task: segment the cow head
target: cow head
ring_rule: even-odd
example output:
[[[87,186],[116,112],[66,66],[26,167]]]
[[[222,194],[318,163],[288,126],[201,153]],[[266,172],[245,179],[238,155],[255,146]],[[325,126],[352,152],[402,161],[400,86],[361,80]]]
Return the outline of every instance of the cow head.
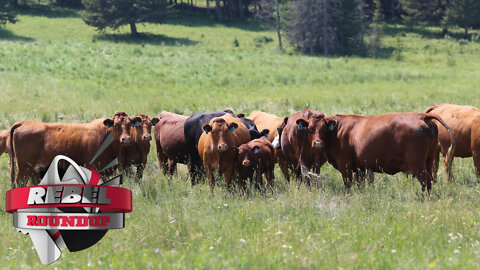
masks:
[[[210,136],[212,142],[216,148],[217,152],[224,152],[228,150],[229,146],[233,145],[232,138],[232,134],[238,127],[237,123],[232,123],[228,124],[223,118],[215,118],[211,120],[209,124],[205,124],[202,128],[206,134]]]
[[[250,167],[255,165],[258,161],[258,159],[257,155],[259,151],[260,147],[258,146],[254,146],[253,148],[247,144],[243,144],[237,148],[237,147],[234,148],[235,154],[235,158],[237,165],[246,168],[250,168]]]
[[[300,136],[306,136],[308,145],[315,149],[322,149],[325,147],[325,143],[324,139],[326,135],[327,131],[327,124],[325,120],[325,114],[318,114],[314,113],[316,114],[312,114],[306,119],[303,118],[297,119],[296,123],[297,127],[296,126],[297,131]]]
[[[138,126],[135,127],[137,132],[136,131],[137,136],[136,140],[139,141],[148,141],[152,140],[151,132],[152,126],[154,126],[158,123],[159,119],[158,117],[155,117],[151,119],[146,115],[145,114],[141,114],[138,116],[141,120]]]
[[[104,125],[109,129],[111,129],[112,133],[117,140],[122,144],[127,144],[131,143],[132,139],[130,135],[130,129],[139,125],[142,118],[136,117],[131,118],[124,112],[117,112],[112,118],[108,118],[103,121]]]

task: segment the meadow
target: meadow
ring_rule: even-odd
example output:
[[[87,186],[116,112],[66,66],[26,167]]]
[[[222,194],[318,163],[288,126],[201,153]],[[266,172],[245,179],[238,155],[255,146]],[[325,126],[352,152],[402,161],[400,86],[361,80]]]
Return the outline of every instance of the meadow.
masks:
[[[99,34],[83,23],[77,10],[58,9],[54,11],[24,10],[18,16],[19,22],[0,29],[0,129],[7,129],[16,121],[32,119],[49,122],[88,122],[95,118],[112,116],[115,111],[125,111],[132,116],[142,112],[154,117],[164,110],[187,115],[195,112],[231,109],[247,114],[256,109],[285,116],[304,108],[318,109],[328,115],[338,113],[373,114],[398,111],[423,111],[430,105],[442,103],[466,104],[480,107],[480,45],[476,31],[472,42],[452,37],[441,37],[439,28],[409,29],[400,24],[387,24],[382,51],[377,59],[357,56],[328,58],[304,56],[287,47],[283,52],[277,49],[275,32],[252,21],[221,23],[192,13],[188,18],[170,18],[162,25],[140,24],[137,29],[144,34],[138,42],[130,40],[127,28]],[[442,168],[430,199],[424,199],[417,180],[401,174],[393,176],[377,174],[375,184],[348,191],[344,189],[340,174],[328,164],[324,165],[321,176],[311,190],[292,182],[288,185],[277,167],[275,189],[263,195],[252,192],[244,196],[227,193],[222,184],[211,194],[206,184],[190,188],[185,166],[180,166],[177,175],[170,180],[159,171],[152,145],[144,179],[138,183],[128,177],[124,186],[132,190],[134,211],[126,216],[126,227],[121,230],[111,230],[98,244],[87,250],[75,253],[64,250],[62,257],[50,269],[122,268],[135,269],[400,269],[478,269],[480,265],[480,185],[475,176],[471,159],[454,159],[455,183],[447,184]],[[29,237],[16,232],[12,225],[12,216],[1,210],[0,215],[0,269],[32,269],[42,267]],[[8,156],[0,156],[0,210],[5,208],[5,193],[10,187]],[[273,38],[273,42],[260,42],[265,37]]]

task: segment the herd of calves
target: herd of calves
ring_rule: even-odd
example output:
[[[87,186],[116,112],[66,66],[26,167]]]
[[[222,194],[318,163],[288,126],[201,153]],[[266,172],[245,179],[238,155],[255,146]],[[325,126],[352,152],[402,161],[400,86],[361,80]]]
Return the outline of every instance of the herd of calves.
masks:
[[[470,106],[444,104],[430,107],[423,113],[390,113],[371,116],[347,115],[326,116],[319,111],[306,109],[283,118],[256,110],[247,117],[242,114],[235,115],[232,111],[209,113],[195,113],[189,117],[163,111],[159,117],[150,118],[143,114],[132,118],[123,112],[118,112],[111,118],[98,119],[86,124],[45,123],[34,121],[16,122],[11,128],[0,133],[0,151],[10,155],[12,186],[25,186],[30,179],[37,184],[53,158],[60,154],[66,155],[82,166],[89,165],[98,171],[113,159],[118,158],[118,169],[130,171],[136,166],[136,176],[141,179],[150,148],[151,130],[153,125],[158,163],[166,175],[173,175],[177,163],[187,164],[193,186],[206,174],[213,192],[215,184],[214,170],[222,176],[229,190],[235,181],[244,191],[248,180],[259,189],[264,187],[262,174],[267,185],[272,185],[274,180],[274,166],[277,162],[288,182],[292,173],[301,184],[305,172],[311,171],[318,174],[322,165],[328,161],[341,173],[346,188],[363,183],[367,177],[372,183],[375,171],[390,174],[403,172],[417,178],[423,191],[430,192],[438,169],[439,153],[443,153],[448,182],[453,180],[451,168],[453,157],[473,157],[476,173],[480,175],[480,110]],[[91,164],[87,164],[109,131],[114,135],[115,141]],[[305,177],[306,184],[310,185],[310,177]],[[112,174],[109,169],[104,174]],[[14,173],[18,165],[18,174]]]

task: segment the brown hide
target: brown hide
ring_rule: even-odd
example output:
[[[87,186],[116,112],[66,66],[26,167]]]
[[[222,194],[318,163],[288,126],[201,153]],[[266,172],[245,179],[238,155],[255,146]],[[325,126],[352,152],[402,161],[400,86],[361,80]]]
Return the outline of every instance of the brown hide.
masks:
[[[257,127],[258,130],[262,130],[267,129],[269,130],[268,139],[271,143],[272,142],[277,134],[277,129],[279,125],[283,122],[283,118],[281,118],[273,114],[268,113],[260,111],[253,111],[247,118],[253,121]]]
[[[235,165],[237,169],[239,182],[243,189],[246,190],[246,180],[250,178],[250,186],[254,181],[256,189],[263,189],[262,173],[264,175],[268,186],[273,186],[274,172],[275,159],[273,146],[269,140],[263,137],[262,138],[253,140],[247,143],[241,145],[235,150],[236,152]]]
[[[235,118],[229,114],[223,115],[225,116],[213,118],[209,123],[203,126],[204,131],[201,136],[198,143],[198,151],[201,158],[202,158],[206,174],[209,179],[212,193],[215,185],[215,180],[213,174],[213,170],[217,170],[219,174],[223,176],[228,189],[230,190],[231,182],[235,172],[234,167],[234,147],[237,147],[250,140],[250,135],[248,130],[239,118]],[[232,126],[236,129],[232,132],[231,130]]]
[[[480,177],[480,109],[470,106],[463,106],[451,104],[442,104],[427,108],[426,113],[431,113],[440,116],[443,120],[451,129],[455,140],[455,149],[453,152],[452,161],[445,157],[451,141],[448,131],[440,123],[436,123],[438,128],[439,150],[444,156],[444,164],[446,169],[447,175],[451,174],[451,169],[453,157],[459,157],[464,158],[469,157],[473,157],[474,164],[477,177]],[[434,167],[434,173],[437,171],[439,158],[440,157],[436,156]]]
[[[103,152],[91,166],[98,171],[119,155],[121,144],[127,144],[131,142],[130,131],[133,119],[123,112],[118,112],[111,118],[96,119],[90,123],[83,124],[45,123],[34,121],[26,121],[17,123],[12,126],[10,133],[10,142],[11,148],[9,152],[11,160],[11,172],[12,186],[14,186],[15,172],[15,164],[18,164],[17,186],[25,186],[28,180],[32,179],[35,185],[41,179],[41,175],[56,155],[65,155],[71,158],[78,164],[82,166],[86,166],[97,150],[108,131],[111,131],[115,138],[114,142]]]
[[[324,119],[325,115],[319,111],[306,109],[291,115],[288,119],[282,133],[281,138],[281,147],[285,160],[286,165],[292,170],[294,171],[297,180],[301,181],[301,166],[309,170],[313,169],[315,173],[319,173],[321,167],[326,161],[326,156],[324,152],[325,143],[322,138],[323,138],[326,131],[326,123]],[[307,177],[307,185],[310,185],[309,180]]]
[[[188,155],[184,131],[185,120],[189,117],[164,111],[160,115],[158,122],[154,128],[154,136],[156,145],[157,159],[159,163],[159,167],[162,168],[165,175],[173,176],[176,169],[176,164],[179,163],[187,164],[188,160]]]
[[[437,115],[418,113],[390,113],[371,116],[345,115],[330,116],[325,118],[328,128],[325,138],[328,161],[342,174],[345,186],[349,188],[352,184],[355,177],[363,176],[368,172],[383,172],[389,174],[395,174],[399,172],[410,174],[418,179],[422,186],[422,190],[430,191],[432,182],[432,167],[437,144],[437,129],[432,120],[442,121]],[[364,179],[355,179],[359,182]]]
[[[8,142],[10,131],[11,130],[2,130],[4,131],[0,131],[0,157],[3,153],[7,153],[8,149],[9,149],[8,144],[9,140]]]
[[[152,120],[146,114],[141,114],[137,117],[140,119],[138,126],[130,128],[130,135],[132,139],[132,143],[122,147],[122,155],[121,153],[122,160],[119,161],[121,167],[131,172],[131,167],[134,166],[136,167],[136,175],[137,179],[141,179],[143,176],[143,172],[147,162],[147,158],[150,150],[150,142],[152,139],[151,133],[152,127],[159,119]]]

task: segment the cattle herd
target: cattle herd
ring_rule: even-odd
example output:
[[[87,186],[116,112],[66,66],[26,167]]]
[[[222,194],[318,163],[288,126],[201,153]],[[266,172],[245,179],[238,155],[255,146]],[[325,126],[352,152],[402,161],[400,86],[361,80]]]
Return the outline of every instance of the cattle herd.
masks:
[[[394,174],[402,172],[418,179],[423,191],[430,192],[436,176],[441,151],[449,182],[453,180],[451,165],[454,157],[473,157],[476,173],[480,177],[480,110],[474,107],[449,104],[430,106],[424,113],[390,113],[371,116],[349,115],[338,115],[326,116],[320,111],[305,109],[284,118],[260,111],[254,111],[247,117],[243,114],[235,115],[232,110],[210,113],[195,113],[189,117],[163,111],[160,116],[151,118],[143,114],[132,118],[123,112],[118,112],[111,118],[97,119],[85,124],[45,123],[34,121],[17,122],[8,130],[0,131],[0,154],[8,153],[10,160],[12,187],[27,185],[29,179],[38,184],[54,156],[61,154],[66,155],[81,165],[90,166],[107,176],[112,175],[117,168],[132,173],[135,167],[135,178],[142,179],[152,138],[151,131],[153,126],[158,163],[165,175],[173,176],[177,163],[188,164],[191,185],[196,185],[204,176],[208,178],[212,192],[215,185],[214,170],[222,176],[229,191],[235,183],[245,192],[248,181],[258,189],[264,190],[263,174],[267,187],[274,184],[274,164],[278,164],[287,181],[293,175],[298,182],[310,186],[310,178],[304,175],[319,174],[322,165],[327,161],[341,173],[346,188],[364,183],[366,178],[373,183],[375,172]],[[89,161],[109,131],[116,139],[91,165]],[[116,166],[111,167],[110,160],[116,160]]]

